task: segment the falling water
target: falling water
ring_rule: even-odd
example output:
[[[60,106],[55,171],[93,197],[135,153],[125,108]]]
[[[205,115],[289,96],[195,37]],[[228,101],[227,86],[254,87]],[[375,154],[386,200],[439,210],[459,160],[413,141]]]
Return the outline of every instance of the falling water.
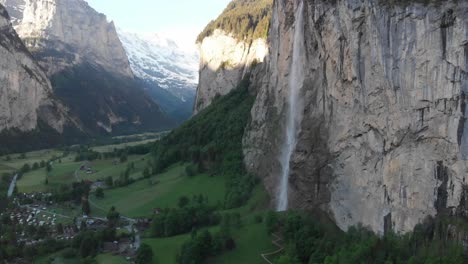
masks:
[[[11,197],[13,193],[14,189],[15,188],[18,175],[16,174],[12,180],[10,184],[9,188],[7,192],[7,197]]]
[[[286,120],[286,130],[285,137],[281,152],[280,161],[282,169],[281,179],[279,191],[279,196],[277,208],[278,211],[283,211],[287,210],[288,204],[288,190],[291,156],[296,146],[300,123],[302,119],[302,108],[299,93],[303,83],[304,74],[303,71],[303,66],[301,63],[301,58],[304,54],[303,9],[303,2],[301,0],[295,15],[296,20],[295,24],[293,46],[293,54],[291,64],[291,70],[289,78],[289,97]]]

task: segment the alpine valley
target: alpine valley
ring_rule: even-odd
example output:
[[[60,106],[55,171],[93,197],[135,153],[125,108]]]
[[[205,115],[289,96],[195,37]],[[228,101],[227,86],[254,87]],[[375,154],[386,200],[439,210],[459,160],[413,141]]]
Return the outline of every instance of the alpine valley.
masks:
[[[202,263],[333,264],[468,263],[468,17],[468,0],[233,0],[199,32],[193,43],[180,43],[161,33],[134,32],[119,28],[83,0],[0,0],[0,234],[0,263],[158,263],[197,264]],[[167,23],[186,21],[183,10],[190,10],[196,18],[215,5],[208,0],[170,2],[133,0],[131,5],[152,10],[155,17],[177,2],[179,10],[164,17]],[[122,1],[108,1],[106,11],[126,9]],[[143,16],[145,12],[125,12],[127,16]]]
[[[97,12],[84,1],[66,0],[49,1],[21,0],[1,0],[10,15],[11,26],[5,20],[5,27],[13,26],[14,30],[26,47],[25,51],[31,57],[41,75],[42,83],[48,93],[38,92],[31,94],[31,88],[19,90],[20,100],[7,102],[7,96],[1,107],[14,108],[4,113],[10,113],[1,129],[5,136],[0,140],[4,149],[20,150],[24,149],[15,142],[19,138],[23,138],[25,133],[31,136],[26,137],[34,147],[83,141],[88,138],[119,134],[142,132],[150,130],[165,130],[173,127],[191,116],[197,78],[197,54],[183,51],[171,40],[159,38],[157,36],[136,38],[132,35],[118,34],[113,22],[109,22],[104,15]],[[41,99],[55,105],[55,110],[43,110],[40,106]],[[21,105],[27,103],[21,99],[34,97],[35,103],[21,110]],[[33,75],[34,71],[25,71],[29,78],[38,79]],[[26,123],[22,122],[25,115],[29,115]],[[62,118],[48,118],[52,114]]]

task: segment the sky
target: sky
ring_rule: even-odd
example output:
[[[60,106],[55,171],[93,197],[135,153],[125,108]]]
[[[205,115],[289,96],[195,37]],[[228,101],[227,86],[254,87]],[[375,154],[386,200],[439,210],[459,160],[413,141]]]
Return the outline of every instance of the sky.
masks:
[[[152,33],[162,33],[178,41],[195,41],[196,37],[210,21],[216,18],[231,0],[86,0],[90,5],[99,12],[103,13],[107,16],[108,20],[113,20],[117,27],[131,32]]]

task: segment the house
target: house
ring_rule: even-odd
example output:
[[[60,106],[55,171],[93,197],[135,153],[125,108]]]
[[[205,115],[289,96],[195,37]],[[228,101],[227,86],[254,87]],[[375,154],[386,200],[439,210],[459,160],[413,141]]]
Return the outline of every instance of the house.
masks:
[[[139,219],[138,218],[134,224],[135,228],[140,232],[141,232],[148,229],[149,228],[151,223],[151,219],[143,218]]]

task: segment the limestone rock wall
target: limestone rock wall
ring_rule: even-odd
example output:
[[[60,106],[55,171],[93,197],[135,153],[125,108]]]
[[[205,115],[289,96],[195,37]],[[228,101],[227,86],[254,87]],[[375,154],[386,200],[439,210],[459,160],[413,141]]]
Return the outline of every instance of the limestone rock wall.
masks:
[[[412,1],[395,1],[391,4],[378,0],[304,0],[304,24],[296,25],[294,15],[300,0],[275,0],[268,42],[270,50],[262,73],[255,77],[258,86],[257,97],[252,113],[252,119],[244,138],[245,162],[249,170],[262,177],[272,197],[276,197],[281,168],[278,159],[284,136],[285,113],[287,108],[294,28],[303,26],[305,50],[300,62],[304,70],[304,81],[301,85],[301,98],[304,107],[298,143],[291,162],[289,206],[295,208],[320,208],[328,212],[342,229],[360,223],[381,234],[390,228],[398,232],[409,231],[429,215],[458,213],[467,176],[468,136],[466,97],[468,90],[468,1],[433,1],[428,5]]]
[[[0,0],[11,14],[14,27],[29,49],[39,57],[42,65],[48,70],[49,76],[70,66],[79,64],[85,61],[90,62],[110,71],[129,77],[133,77],[126,53],[119,39],[113,22],[108,22],[106,16],[95,11],[84,0]]]
[[[25,132],[35,129],[39,119],[41,119],[56,130],[61,132],[66,121],[66,109],[51,98],[51,87],[46,75],[32,57],[18,36],[10,23],[8,14],[4,7],[0,4],[0,95],[0,131],[15,129]]]
[[[209,105],[215,96],[220,95],[224,95],[236,87],[253,64],[262,63],[268,52],[268,47],[265,39],[257,39],[250,43],[239,41],[230,35],[220,30],[215,30],[214,34],[205,38],[199,43],[200,59],[199,81],[194,110],[195,114]]]

